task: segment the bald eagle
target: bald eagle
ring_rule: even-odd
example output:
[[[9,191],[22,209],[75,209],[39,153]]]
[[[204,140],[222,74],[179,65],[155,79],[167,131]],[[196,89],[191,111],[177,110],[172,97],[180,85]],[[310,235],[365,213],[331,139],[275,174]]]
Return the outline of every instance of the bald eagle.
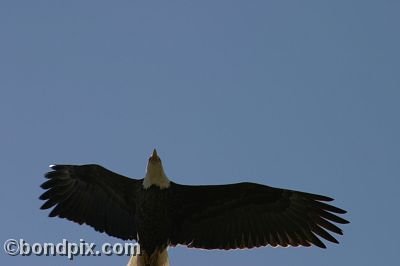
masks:
[[[54,207],[49,214],[50,217],[58,216],[80,224],[86,223],[98,231],[125,240],[136,240],[140,245],[142,255],[131,258],[132,265],[147,265],[154,266],[169,265],[167,251],[168,246],[184,245],[190,248],[215,249],[229,250],[267,246],[316,246],[322,248],[327,248],[320,238],[335,243],[339,243],[330,233],[342,235],[342,231],[336,224],[345,224],[349,222],[338,215],[347,211],[326,203],[334,199],[330,197],[247,182],[222,185],[205,185],[195,186],[178,184],[169,180],[164,171],[161,160],[155,149],[148,161],[147,170],[144,179],[132,179],[113,172],[95,164],[81,165],[50,165],[52,170],[44,175],[48,180],[40,186],[46,190],[39,198],[46,201],[40,209],[48,209]]]

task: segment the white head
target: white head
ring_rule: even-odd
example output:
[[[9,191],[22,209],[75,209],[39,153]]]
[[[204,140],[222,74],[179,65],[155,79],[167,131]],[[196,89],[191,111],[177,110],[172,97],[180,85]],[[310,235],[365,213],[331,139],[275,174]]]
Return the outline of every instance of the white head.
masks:
[[[170,184],[170,182],[163,169],[162,163],[161,160],[158,155],[156,149],[154,149],[152,155],[149,157],[148,161],[146,174],[143,183],[143,187],[146,189],[153,185],[155,185],[161,188],[161,189],[168,188]]]

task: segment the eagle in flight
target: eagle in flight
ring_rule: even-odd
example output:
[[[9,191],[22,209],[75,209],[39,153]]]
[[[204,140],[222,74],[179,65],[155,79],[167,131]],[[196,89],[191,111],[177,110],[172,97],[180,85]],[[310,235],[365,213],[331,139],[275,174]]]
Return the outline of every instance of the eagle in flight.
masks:
[[[331,233],[342,235],[342,230],[335,224],[345,224],[349,222],[338,215],[347,211],[326,203],[334,199],[321,195],[272,187],[260,184],[246,182],[233,184],[192,186],[175,183],[169,180],[164,171],[161,160],[155,149],[149,159],[145,176],[141,179],[133,179],[113,172],[101,166],[93,164],[81,165],[50,165],[52,170],[44,175],[48,180],[41,185],[45,191],[39,198],[46,201],[40,209],[53,208],[48,216],[64,218],[80,224],[86,223],[98,231],[125,240],[136,240],[140,245],[141,255],[131,257],[129,265],[158,266],[169,265],[167,246],[185,245],[190,248],[215,249],[227,250],[259,247],[269,245],[273,247],[304,246],[308,247],[314,245],[321,248],[327,248],[320,238],[334,243],[338,243]]]

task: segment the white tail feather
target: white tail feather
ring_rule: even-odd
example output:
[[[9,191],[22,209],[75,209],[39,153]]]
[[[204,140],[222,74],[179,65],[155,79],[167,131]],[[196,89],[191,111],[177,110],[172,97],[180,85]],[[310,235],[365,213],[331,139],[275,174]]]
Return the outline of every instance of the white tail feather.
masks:
[[[152,254],[150,259],[151,263],[147,265],[145,261],[146,257],[145,255],[135,255],[131,257],[127,265],[128,266],[169,266],[169,261],[167,249],[165,249],[161,252],[157,252],[157,251]]]

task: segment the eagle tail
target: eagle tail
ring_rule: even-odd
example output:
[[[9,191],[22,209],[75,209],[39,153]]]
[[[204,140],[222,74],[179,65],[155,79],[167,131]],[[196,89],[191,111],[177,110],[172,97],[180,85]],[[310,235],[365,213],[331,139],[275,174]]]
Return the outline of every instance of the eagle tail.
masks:
[[[159,252],[160,251],[155,251],[150,257],[146,254],[135,255],[131,257],[127,265],[128,266],[169,266],[169,260],[167,248],[165,248],[165,249]]]

